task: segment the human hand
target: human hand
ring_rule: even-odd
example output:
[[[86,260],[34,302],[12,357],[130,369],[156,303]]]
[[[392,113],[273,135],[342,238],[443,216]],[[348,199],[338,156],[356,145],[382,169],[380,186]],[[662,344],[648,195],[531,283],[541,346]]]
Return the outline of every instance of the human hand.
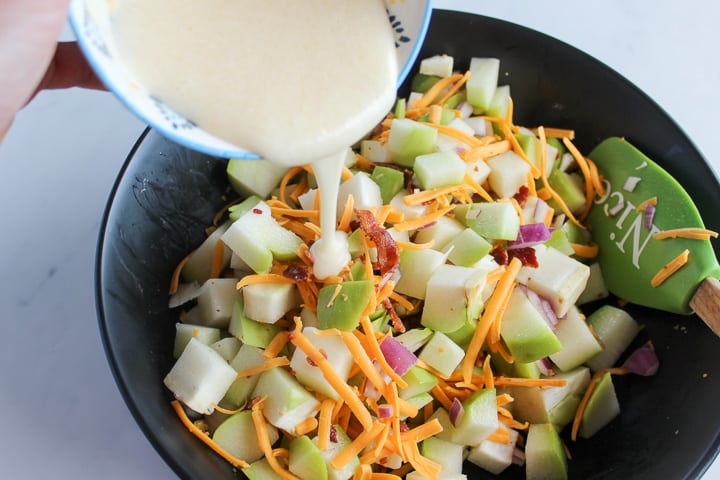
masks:
[[[0,73],[0,92],[0,137],[9,127],[16,112],[28,103],[37,92],[43,89],[66,88],[77,86],[89,88],[103,88],[101,82],[97,79],[74,42],[56,43],[65,22],[69,0],[0,0]]]

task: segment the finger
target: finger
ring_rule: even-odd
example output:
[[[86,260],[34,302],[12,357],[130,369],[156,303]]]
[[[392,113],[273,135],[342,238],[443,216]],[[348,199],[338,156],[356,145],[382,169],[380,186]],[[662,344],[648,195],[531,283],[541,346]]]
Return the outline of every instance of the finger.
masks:
[[[96,75],[88,63],[78,46],[77,42],[60,42],[57,46],[56,50],[46,73],[39,85],[37,91],[48,89],[59,89],[75,87],[79,87],[93,89],[105,90],[106,88]]]

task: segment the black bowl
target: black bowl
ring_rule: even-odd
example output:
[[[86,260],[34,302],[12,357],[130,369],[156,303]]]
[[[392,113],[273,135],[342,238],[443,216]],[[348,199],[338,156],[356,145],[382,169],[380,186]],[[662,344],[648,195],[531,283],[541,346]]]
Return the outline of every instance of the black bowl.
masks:
[[[167,308],[169,279],[176,264],[204,238],[203,230],[227,199],[224,161],[181,148],[150,130],[141,137],[125,163],[109,200],[100,238],[97,266],[97,305],[103,341],[115,378],[130,410],[153,445],[180,477],[196,479],[238,478],[232,468],[192,436],[179,422],[170,406],[171,396],[161,381],[172,365],[172,344],[177,314]],[[720,230],[720,188],[712,171],[682,130],[647,96],[615,72],[577,49],[537,32],[502,21],[458,12],[435,11],[421,57],[443,52],[454,56],[462,69],[473,55],[501,58],[502,79],[511,85],[518,124],[573,128],[577,133],[576,143],[585,153],[607,136],[625,136],[674,175],[692,195],[709,229]],[[720,440],[720,416],[715,410],[720,403],[720,341],[696,316],[680,316],[631,306],[630,311],[645,327],[641,339],[653,339],[662,364],[659,374],[650,378],[618,378],[616,384],[623,414],[592,439],[569,442],[571,479],[670,479],[699,478],[716,456]],[[521,468],[509,468],[501,478],[523,478]],[[493,477],[469,466],[469,478],[480,479]]]

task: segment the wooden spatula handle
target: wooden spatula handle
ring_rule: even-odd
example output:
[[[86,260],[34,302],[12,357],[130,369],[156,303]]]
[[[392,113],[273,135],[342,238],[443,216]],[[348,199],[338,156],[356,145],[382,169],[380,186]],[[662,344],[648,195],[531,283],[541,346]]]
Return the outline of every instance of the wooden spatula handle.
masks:
[[[690,301],[690,306],[696,313],[716,334],[720,336],[720,280],[708,276],[701,284]]]

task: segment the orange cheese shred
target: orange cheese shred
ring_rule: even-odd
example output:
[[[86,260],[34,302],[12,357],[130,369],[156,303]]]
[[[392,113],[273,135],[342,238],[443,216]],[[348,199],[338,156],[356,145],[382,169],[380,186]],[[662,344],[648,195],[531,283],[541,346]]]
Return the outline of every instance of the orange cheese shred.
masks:
[[[542,125],[538,130],[540,141],[541,162],[540,175],[545,190],[550,193],[551,196],[560,207],[564,214],[574,223],[579,227],[584,230],[587,228],[576,218],[560,195],[550,186],[547,176],[547,171],[546,167],[547,163],[546,146],[546,137]]]
[[[443,91],[454,83],[459,81],[463,78],[463,74],[455,74],[438,80],[423,96],[415,100],[411,106],[413,109],[416,108],[428,107],[438,96]]]
[[[394,226],[395,230],[400,231],[404,231],[413,230],[424,226],[434,222],[441,217],[451,212],[454,208],[454,206],[448,206],[450,207],[443,208],[427,214],[421,217],[416,218],[397,223]]]
[[[629,373],[628,369],[620,368],[606,368],[598,370],[594,373],[579,405],[576,411],[571,430],[571,438],[574,442],[576,440],[579,429],[585,410],[594,391],[601,378],[606,374],[624,375]]]
[[[471,72],[469,70],[464,73],[460,79],[453,84],[453,85],[437,103],[440,105],[444,105],[454,94],[458,92],[460,88],[464,85],[471,76]]]
[[[599,251],[599,247],[597,244],[585,245],[571,242],[570,244],[575,254],[581,257],[586,258],[594,258],[598,255]]]
[[[286,366],[290,364],[288,357],[281,357],[271,358],[265,361],[261,364],[254,367],[248,368],[237,372],[237,378],[248,377],[256,375],[272,368]]]
[[[515,257],[511,260],[495,288],[479,321],[462,362],[463,379],[467,383],[471,382],[473,369],[483,344],[492,325],[502,313],[501,307],[509,296],[513,288],[515,279],[522,265],[521,261]]]
[[[580,220],[585,219],[589,213],[592,206],[595,193],[592,178],[592,174],[588,162],[568,137],[563,137],[562,140],[564,144],[575,160],[580,168],[585,180],[585,194],[586,194],[584,210],[580,216]]]
[[[651,280],[651,285],[656,288],[660,285],[687,263],[689,258],[689,249],[686,249],[660,269],[657,273]]]
[[[321,402],[318,419],[318,448],[323,451],[328,449],[329,444],[330,431],[332,424],[333,410],[336,404],[332,399],[326,399]]]
[[[333,468],[338,469],[343,467],[354,457],[377,437],[381,434],[385,426],[385,424],[381,422],[374,422],[370,429],[366,429],[359,435],[345,448],[333,458],[330,464]]]
[[[453,194],[456,191],[465,187],[461,185],[449,185],[451,186],[442,187],[429,190],[424,190],[419,192],[406,195],[402,199],[405,204],[409,206],[418,205],[432,201],[444,196]]]
[[[427,122],[420,122],[426,125],[430,126],[436,129],[440,133],[453,138],[467,145],[472,148],[482,146],[482,145],[477,138],[471,135],[465,133],[457,129],[444,125],[434,124]]]
[[[520,378],[500,376],[494,378],[494,383],[496,387],[507,386],[543,387],[558,386],[565,386],[568,380],[562,379],[545,378],[533,379]]]
[[[336,373],[331,364],[325,357],[307,338],[301,331],[301,321],[296,317],[296,327],[290,334],[289,341],[306,354],[321,370],[324,377],[343,399],[361,424],[366,430],[372,427],[372,419],[366,407],[360,400],[353,389],[340,377]]]
[[[277,333],[263,351],[262,356],[266,358],[272,358],[277,357],[280,351],[284,348],[288,341],[288,332],[283,330],[282,330]]]
[[[255,284],[278,283],[296,283],[290,278],[279,274],[269,273],[267,274],[259,274],[247,275],[238,281],[235,287],[239,290],[244,287],[248,285]]]
[[[337,229],[345,232],[349,232],[350,228],[350,223],[352,218],[354,205],[354,200],[353,195],[348,195]]]
[[[192,251],[191,253],[184,257],[178,264],[174,270],[171,279],[169,290],[169,294],[171,295],[177,292],[178,286],[179,288],[180,278],[182,270],[189,260],[193,253]]]
[[[186,415],[181,403],[174,399],[171,404],[176,413],[185,427],[194,435],[198,438],[215,452],[232,465],[237,468],[245,468],[250,466],[246,461],[237,458],[229,453],[214,441],[206,434],[195,425],[192,422]]]
[[[490,202],[494,202],[494,200],[490,194],[479,184],[475,181],[469,173],[466,173],[464,177],[464,181],[471,189],[475,193],[481,196],[485,201]]]
[[[510,140],[501,140],[485,145],[480,145],[469,150],[462,155],[463,160],[470,162],[480,159],[486,159],[511,150],[512,146]]]
[[[419,426],[401,434],[401,439],[403,443],[411,442],[418,443],[443,431],[443,428],[438,419],[437,418],[424,423]]]
[[[219,239],[215,244],[213,254],[212,262],[211,267],[210,278],[218,278],[220,275],[224,261],[225,255],[225,244]]]
[[[486,440],[491,441],[496,443],[507,444],[510,442],[510,432],[502,428],[498,428],[498,429],[487,437],[486,436]]]
[[[300,480],[292,474],[281,465],[274,454],[269,438],[267,427],[267,423],[261,409],[263,400],[262,400],[253,405],[251,414],[257,436],[257,441],[267,460],[271,468],[282,478],[286,480]]]
[[[643,201],[636,207],[636,211],[639,213],[644,211],[648,205],[656,206],[658,202],[657,196],[653,196]]]
[[[378,391],[384,391],[386,387],[385,382],[358,338],[351,332],[342,331],[341,338],[352,355],[354,361],[360,368],[367,378]]]
[[[718,233],[713,231],[700,228],[691,228],[680,228],[666,230],[652,234],[654,239],[680,238],[700,240],[707,240],[718,237]]]
[[[567,129],[552,127],[544,127],[546,138],[561,138],[559,139],[567,138],[570,140],[575,140],[575,131],[571,129]],[[530,130],[537,136],[539,128],[534,128]]]
[[[295,428],[296,435],[304,435],[309,433],[315,430],[318,426],[318,420],[314,417],[309,417],[297,424]]]
[[[293,167],[286,172],[283,176],[280,183],[279,188],[279,197],[282,202],[287,203],[286,196],[286,192],[287,186],[292,178],[304,170],[302,167]]]

